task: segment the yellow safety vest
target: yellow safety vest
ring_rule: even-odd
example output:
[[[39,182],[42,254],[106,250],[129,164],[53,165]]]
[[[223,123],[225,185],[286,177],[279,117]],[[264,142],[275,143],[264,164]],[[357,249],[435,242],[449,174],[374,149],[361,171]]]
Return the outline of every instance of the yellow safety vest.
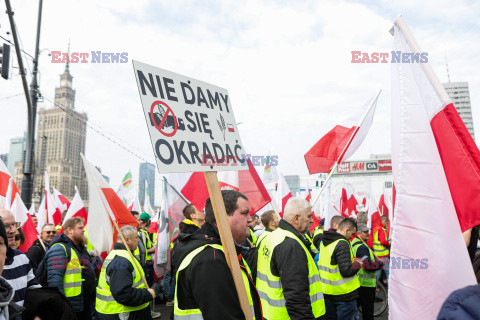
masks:
[[[321,285],[317,268],[310,253],[303,243],[293,233],[283,229],[278,228],[263,240],[258,250],[258,260],[256,284],[261,300],[264,318],[269,320],[286,319],[290,319],[287,308],[280,277],[273,275],[271,269],[271,261],[273,252],[276,246],[283,242],[287,237],[294,239],[299,243],[304,250],[308,261],[308,270],[309,292],[313,315],[317,318],[325,314],[325,305],[323,295],[321,289]]]
[[[382,257],[388,256],[389,254],[389,249],[382,245],[379,240],[379,230],[378,230],[374,232],[373,237],[373,250],[377,256]],[[385,240],[388,241],[387,236],[387,232],[385,228],[381,228],[384,230],[385,238]]]
[[[308,231],[304,234],[306,239],[310,241],[310,249],[314,254],[315,256],[318,252],[318,249],[314,246],[313,241],[313,239],[309,236]]]
[[[126,250],[112,250],[105,260],[101,270],[97,288],[96,289],[96,303],[95,308],[97,312],[104,314],[117,314],[135,311],[143,309],[149,306],[149,301],[138,306],[128,306],[120,304],[114,299],[110,290],[110,287],[107,281],[106,270],[111,261],[117,256],[120,256],[126,259],[133,265],[134,269],[132,275],[133,279],[132,286],[133,288],[142,289],[147,288],[142,280],[142,274],[144,277],[144,272],[138,261],[136,262],[132,259]]]
[[[176,280],[177,286],[175,287],[174,308],[174,320],[204,320],[200,309],[180,309],[178,303],[177,292],[179,280],[178,281],[179,274],[189,266],[194,257],[202,251],[209,246],[215,249],[221,250],[223,253],[223,246],[216,244],[209,244],[197,248],[188,254],[182,261],[180,265],[176,274]],[[255,320],[255,312],[252,298],[250,288],[251,271],[247,264],[242,257],[243,263],[247,271],[248,275],[245,272],[242,267],[242,278],[245,286],[250,307],[253,318]]]
[[[85,228],[84,235],[87,239],[87,245],[86,247],[88,251],[93,253],[95,249],[94,248],[92,244],[89,239],[87,230]]]
[[[272,231],[266,230],[258,237],[257,242],[257,247],[259,247],[260,246],[262,241],[269,235],[273,232]]]
[[[257,237],[255,235],[253,230],[249,228],[250,234],[252,239],[252,243],[255,247],[257,242]]]
[[[322,285],[322,290],[324,294],[333,295],[340,295],[349,293],[359,288],[360,284],[358,277],[356,275],[345,279],[340,273],[338,264],[332,265],[331,260],[334,250],[340,241],[344,241],[348,243],[352,264],[354,260],[350,242],[344,239],[339,239],[325,247],[323,241],[320,246],[319,252],[318,266],[320,278]]]
[[[316,237],[317,235],[325,233],[323,232],[325,231],[321,229],[317,226],[314,230],[314,231],[312,239]]]
[[[140,238],[142,241],[144,245],[146,251],[151,248],[153,247],[152,243],[150,240],[149,235],[147,231],[142,229],[139,229],[139,236],[141,232],[141,234],[143,234]],[[152,260],[152,255],[146,252],[146,260],[147,262]]]
[[[362,268],[357,274],[358,278],[359,278],[360,284],[363,287],[376,287],[376,271],[372,271],[368,270]],[[358,249],[362,243],[361,239],[356,238],[352,241],[352,245],[353,255],[356,256]],[[369,252],[370,259],[373,263],[375,261],[375,257],[373,251],[366,245],[364,245],[368,248]]]
[[[70,248],[71,252],[71,256],[66,268],[63,283],[65,295],[67,297],[74,297],[80,295],[82,291],[82,282],[84,281],[82,278],[82,266],[79,260],[78,256],[76,252],[73,248]],[[64,249],[68,258],[67,249],[64,244],[60,243],[55,243],[52,247],[56,245],[61,245]]]

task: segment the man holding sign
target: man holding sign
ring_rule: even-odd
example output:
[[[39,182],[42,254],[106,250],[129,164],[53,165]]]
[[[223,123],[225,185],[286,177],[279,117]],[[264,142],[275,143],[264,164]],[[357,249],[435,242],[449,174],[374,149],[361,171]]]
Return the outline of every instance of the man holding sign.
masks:
[[[181,239],[173,258],[173,265],[179,266],[176,274],[177,282],[175,293],[175,300],[174,311],[176,319],[190,316],[192,320],[194,315],[199,315],[198,319],[237,319],[245,319],[236,291],[232,275],[228,267],[213,210],[212,204],[209,197],[206,202],[205,210],[206,216],[206,223],[193,235]],[[254,319],[261,320],[262,318],[259,296],[251,278],[250,268],[242,257],[242,251],[246,249],[238,245],[246,240],[249,235],[249,225],[252,221],[246,196],[235,190],[223,190],[222,195],[232,235],[235,242],[243,279],[246,286],[248,298]]]

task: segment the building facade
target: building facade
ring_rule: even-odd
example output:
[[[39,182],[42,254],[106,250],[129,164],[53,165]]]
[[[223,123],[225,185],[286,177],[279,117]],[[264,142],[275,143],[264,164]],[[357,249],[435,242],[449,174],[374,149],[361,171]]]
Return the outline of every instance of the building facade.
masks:
[[[473,139],[475,139],[473,121],[469,91],[468,82],[451,82],[445,83],[443,85],[449,97],[452,101],[460,116],[467,128]]]
[[[16,164],[23,161],[24,152],[26,148],[26,134],[25,132],[23,137],[19,137],[13,138],[10,141],[9,154],[7,164],[6,162],[7,167],[11,174],[13,174],[15,167]]]
[[[141,204],[143,205],[145,200],[145,179],[148,183],[150,203],[153,207],[155,196],[155,165],[150,163],[146,162],[140,164],[139,173],[139,199]]]
[[[52,109],[41,108],[38,112],[38,119],[35,149],[35,171],[34,190],[39,195],[44,188],[44,175],[45,169],[49,175],[50,185],[56,188],[67,198],[73,198],[75,191],[73,187],[77,186],[82,198],[88,203],[87,184],[86,176],[80,153],[85,154],[86,140],[86,131],[88,118],[86,113],[81,113],[75,110],[75,91],[72,87],[73,78],[69,71],[68,62],[64,73],[60,75],[60,87],[55,89],[55,102]]]

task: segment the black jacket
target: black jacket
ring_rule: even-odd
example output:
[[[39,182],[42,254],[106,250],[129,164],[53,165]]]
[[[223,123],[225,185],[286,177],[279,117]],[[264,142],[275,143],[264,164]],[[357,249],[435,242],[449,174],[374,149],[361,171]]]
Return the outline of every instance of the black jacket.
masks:
[[[195,256],[188,267],[181,271],[178,275],[178,280],[176,284],[178,304],[181,309],[200,309],[204,320],[236,320],[245,319],[244,315],[241,308],[231,272],[227,264],[224,253],[211,247],[207,248]],[[177,247],[173,256],[173,265],[180,266],[181,262],[190,252],[199,247],[209,244],[221,244],[220,238],[217,227],[207,221],[195,234],[183,237],[179,237],[179,242]],[[262,319],[260,300],[253,281],[250,281],[250,289],[254,306],[256,319]],[[237,254],[241,255],[246,248],[236,246],[237,250]],[[242,259],[239,259],[241,268],[246,269],[243,265]]]
[[[363,263],[364,267],[364,269],[370,271],[374,271],[378,270],[382,268],[384,264],[382,260],[375,258],[373,262],[370,258],[370,254],[369,249],[366,244],[360,243],[357,242],[352,248],[359,246],[356,253],[355,257],[360,258],[367,256]]]
[[[113,298],[120,304],[128,306],[137,306],[153,300],[153,298],[146,288],[142,289],[134,288],[132,287],[133,279],[132,275],[134,268],[130,261],[120,256],[116,256],[109,264],[106,270],[106,274]],[[150,306],[139,310],[131,312],[128,319],[130,320],[151,319]],[[110,315],[97,313],[96,319],[103,320],[117,320],[119,319],[118,315]],[[119,243],[114,244],[114,250],[126,250],[124,245]]]
[[[37,239],[28,250],[25,254],[31,262],[35,275],[38,266],[43,259],[45,255],[45,251],[40,243],[40,239]],[[48,251],[49,245],[44,242],[45,247]]]
[[[179,229],[180,233],[187,234],[192,234],[196,232],[200,227],[193,223],[191,220],[187,219],[179,223]]]
[[[43,320],[70,320],[76,318],[72,304],[68,298],[55,287],[43,287],[38,289],[27,290],[24,305],[26,309],[22,312],[22,319],[27,320],[34,320],[36,316]]]
[[[338,266],[340,273],[344,278],[353,277],[358,273],[359,269],[354,267],[351,260],[349,243],[344,241],[340,241],[336,246],[336,247],[331,258],[331,264],[334,265],[338,264]],[[357,289],[349,293],[341,295],[329,295],[325,294],[324,296],[332,301],[344,302],[351,301],[358,298],[358,289]],[[339,233],[334,231],[326,231],[323,238],[322,243],[325,247],[340,239],[343,239],[349,242],[346,238]]]
[[[272,254],[271,265],[271,270],[273,275],[281,278],[282,287],[286,303],[286,307],[289,315],[292,320],[306,320],[315,319],[312,310],[309,291],[308,270],[308,258],[303,248],[295,239],[289,238],[285,238],[283,242],[276,246]],[[311,243],[290,224],[284,220],[280,220],[279,224],[279,228],[286,230],[292,233],[304,244],[308,251]]]

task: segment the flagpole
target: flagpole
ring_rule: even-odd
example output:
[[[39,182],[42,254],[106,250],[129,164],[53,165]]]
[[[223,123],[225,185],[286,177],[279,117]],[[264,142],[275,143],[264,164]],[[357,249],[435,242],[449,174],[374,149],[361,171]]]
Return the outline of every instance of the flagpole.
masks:
[[[313,208],[320,197],[326,187],[338,165],[338,164],[336,161],[330,172],[322,187],[320,191],[316,196],[313,202],[311,204]]]
[[[446,91],[439,80],[432,68],[428,62],[426,63],[420,63],[420,67],[424,70],[425,74],[430,81],[438,96],[444,105],[444,106],[451,102]],[[423,53],[419,45],[413,35],[410,31],[404,20],[401,14],[394,22],[401,31],[405,38],[408,44],[411,48],[414,53]]]

